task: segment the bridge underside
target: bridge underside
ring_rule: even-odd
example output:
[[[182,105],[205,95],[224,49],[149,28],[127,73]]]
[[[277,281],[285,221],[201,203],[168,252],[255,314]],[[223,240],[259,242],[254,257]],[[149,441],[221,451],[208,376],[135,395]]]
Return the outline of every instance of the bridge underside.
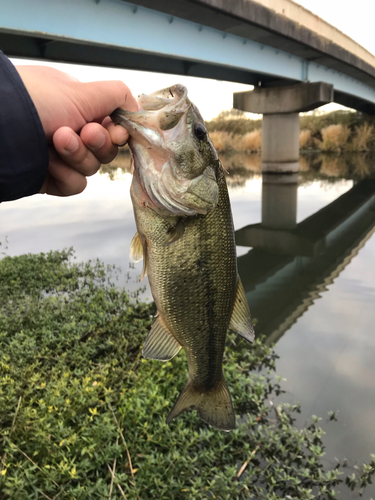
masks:
[[[165,56],[155,53],[140,52],[136,50],[128,50],[124,48],[105,47],[94,44],[75,43],[71,41],[59,40],[29,36],[0,33],[1,49],[4,53],[13,57],[27,58],[52,61],[128,69],[180,75],[207,78],[230,81],[252,85],[258,85],[258,82],[271,83],[275,78],[271,75],[267,75],[260,73],[251,73],[245,70],[217,65],[207,62],[203,62],[175,57]],[[294,83],[294,79],[285,79],[285,83]]]
[[[292,21],[250,0],[229,3],[221,0],[182,0],[178,2],[167,0],[135,0],[131,3],[117,0],[76,0],[68,5],[64,1],[36,0],[32,2],[24,0],[0,0],[0,48],[9,56],[160,72],[225,80],[265,87],[306,82],[325,82],[333,85],[335,102],[375,115],[375,68],[359,58]]]

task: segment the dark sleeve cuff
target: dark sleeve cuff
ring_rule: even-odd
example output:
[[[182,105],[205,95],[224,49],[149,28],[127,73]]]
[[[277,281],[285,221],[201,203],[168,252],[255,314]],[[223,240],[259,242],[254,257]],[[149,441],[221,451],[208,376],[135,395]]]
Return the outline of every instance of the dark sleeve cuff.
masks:
[[[46,139],[38,113],[23,82],[16,69],[5,55],[0,50],[0,202],[13,200],[38,193],[46,177],[48,165],[48,149]]]

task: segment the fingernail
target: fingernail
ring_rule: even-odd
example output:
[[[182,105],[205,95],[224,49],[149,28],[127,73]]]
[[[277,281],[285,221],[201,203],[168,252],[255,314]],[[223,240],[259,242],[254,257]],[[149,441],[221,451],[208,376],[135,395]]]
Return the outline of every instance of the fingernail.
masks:
[[[79,147],[79,143],[78,139],[75,135],[71,134],[69,138],[67,143],[64,148],[67,152],[72,153],[76,151]]]
[[[106,137],[104,133],[100,130],[98,130],[92,135],[87,143],[87,145],[93,149],[100,149],[104,144],[106,140]]]

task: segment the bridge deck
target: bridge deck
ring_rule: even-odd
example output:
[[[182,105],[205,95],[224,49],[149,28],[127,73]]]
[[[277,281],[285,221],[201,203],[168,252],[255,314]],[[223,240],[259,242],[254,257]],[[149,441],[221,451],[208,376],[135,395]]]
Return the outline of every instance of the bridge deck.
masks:
[[[375,113],[375,68],[371,59],[361,53],[340,45],[303,25],[253,0],[148,0],[135,0],[131,3],[119,0],[76,0],[68,4],[62,0],[0,0],[0,46],[7,55],[23,57],[155,71],[212,78],[266,86],[306,81],[315,82],[322,81],[334,85],[334,98],[336,102],[370,113]]]

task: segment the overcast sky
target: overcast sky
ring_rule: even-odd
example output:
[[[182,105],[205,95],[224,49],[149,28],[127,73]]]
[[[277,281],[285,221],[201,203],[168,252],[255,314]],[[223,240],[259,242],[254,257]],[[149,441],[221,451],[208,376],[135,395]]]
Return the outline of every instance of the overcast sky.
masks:
[[[298,0],[296,2],[320,17],[346,34],[365,48],[370,52],[375,55],[375,32],[374,28],[375,12],[375,0],[356,0],[353,2],[348,2],[337,0]]]

